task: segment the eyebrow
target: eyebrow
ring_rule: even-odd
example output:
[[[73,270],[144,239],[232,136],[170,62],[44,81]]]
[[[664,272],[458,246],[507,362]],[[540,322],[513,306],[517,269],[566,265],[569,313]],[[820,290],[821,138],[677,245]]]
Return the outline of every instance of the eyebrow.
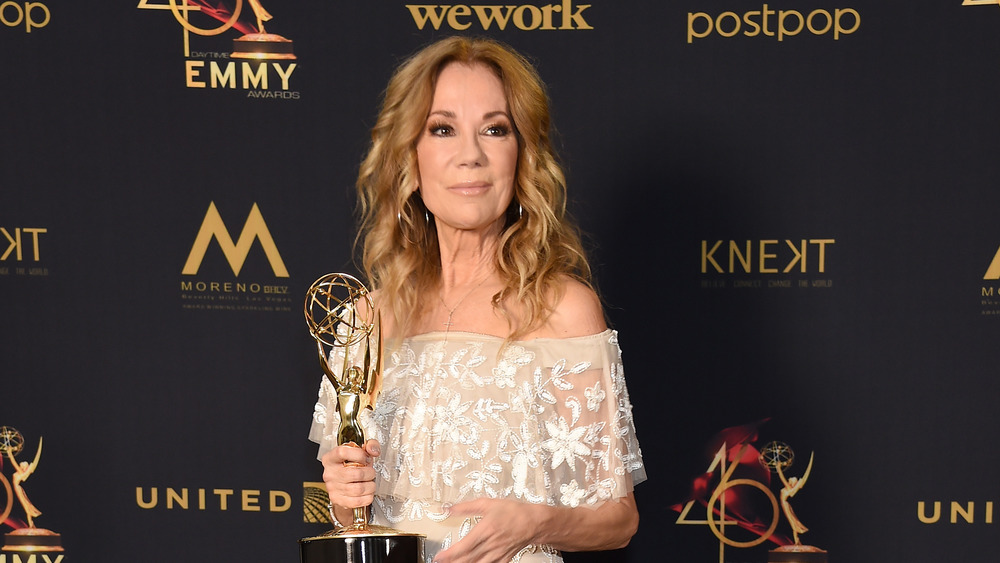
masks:
[[[499,116],[506,117],[509,121],[511,118],[507,111],[498,110],[485,113],[482,119],[490,119]],[[431,111],[428,117],[438,115],[448,118],[454,119],[457,117],[454,111],[448,110],[434,110],[436,111]]]

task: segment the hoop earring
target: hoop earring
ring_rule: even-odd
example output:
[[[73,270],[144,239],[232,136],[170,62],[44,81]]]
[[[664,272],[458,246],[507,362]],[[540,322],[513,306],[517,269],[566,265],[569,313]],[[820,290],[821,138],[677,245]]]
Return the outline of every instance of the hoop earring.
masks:
[[[523,209],[520,203],[519,202],[518,209],[518,220],[520,220],[523,216]]]

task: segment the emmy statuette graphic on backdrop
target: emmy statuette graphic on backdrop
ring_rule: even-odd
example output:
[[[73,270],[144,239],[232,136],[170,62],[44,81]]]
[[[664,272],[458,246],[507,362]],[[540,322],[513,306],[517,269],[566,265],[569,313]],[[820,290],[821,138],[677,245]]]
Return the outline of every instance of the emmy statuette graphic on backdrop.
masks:
[[[264,9],[259,0],[247,0],[256,16],[258,32],[246,34],[239,38],[233,40],[233,51],[230,56],[235,59],[261,60],[293,60],[297,58],[293,53],[293,42],[279,35],[265,32],[264,22],[272,20],[273,16]]]
[[[0,514],[0,523],[6,522],[13,509],[13,500],[16,495],[26,516],[27,526],[18,528],[5,534],[2,553],[23,554],[30,560],[34,560],[34,553],[44,553],[63,552],[60,534],[46,529],[35,527],[34,519],[43,513],[31,502],[22,484],[32,475],[38,466],[42,449],[42,438],[39,442],[33,461],[17,461],[15,456],[23,450],[24,438],[16,429],[5,426],[0,428],[0,456],[10,461],[13,469],[12,479],[10,481],[0,472],[0,483],[3,487],[7,499]]]
[[[768,551],[768,563],[827,563],[827,551],[802,544],[800,538],[807,530],[792,508],[790,499],[804,487],[813,468],[813,454],[802,477],[785,477],[795,459],[794,451],[785,443],[776,441],[769,442],[759,450],[754,445],[761,422],[724,429],[711,442],[713,451],[719,445],[708,468],[693,481],[691,494],[685,502],[672,506],[679,514],[676,523],[687,525],[706,525],[719,541],[718,563],[725,563],[725,548],[753,548],[769,540],[779,546]],[[783,514],[793,534],[792,540],[776,532]],[[705,508],[705,518],[701,519],[692,511],[697,506]],[[780,480],[781,490],[773,491],[771,483]],[[776,473],[778,480],[770,478]]]
[[[337,408],[340,418],[338,445],[362,446],[365,442],[364,433],[357,416],[365,408],[373,408],[381,387],[382,354],[381,323],[371,294],[361,282],[348,274],[335,273],[322,276],[307,290],[305,302],[305,318],[311,334],[316,341],[321,367],[337,393]],[[300,539],[300,554],[302,563],[419,563],[424,561],[424,536],[369,524],[370,506],[354,509],[352,522],[319,536]],[[335,521],[331,505],[331,521]],[[342,362],[338,357],[341,352],[343,356]]]
[[[769,551],[768,563],[827,563],[827,552],[816,547],[802,544],[799,536],[809,531],[797,517],[791,505],[790,499],[804,487],[813,467],[814,456],[811,452],[808,465],[801,478],[793,477],[787,478],[784,473],[785,469],[789,468],[794,460],[794,453],[788,445],[781,442],[770,442],[762,448],[759,461],[779,476],[782,486],[780,493],[781,509],[793,532],[794,544],[779,547]]]

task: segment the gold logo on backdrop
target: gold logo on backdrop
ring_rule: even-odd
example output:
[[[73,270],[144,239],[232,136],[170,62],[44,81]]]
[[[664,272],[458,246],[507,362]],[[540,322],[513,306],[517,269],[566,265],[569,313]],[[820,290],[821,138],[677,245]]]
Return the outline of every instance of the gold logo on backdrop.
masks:
[[[292,60],[296,58],[292,51],[292,42],[279,35],[265,32],[264,22],[272,20],[273,16],[264,9],[259,0],[249,0],[252,9],[256,17],[258,32],[245,34],[240,38],[233,41],[234,51],[231,56],[239,59],[262,60]]]
[[[24,26],[26,33],[31,33],[33,29],[39,29],[48,25],[52,16],[48,8],[44,3],[35,1],[26,1],[22,4],[14,1],[6,1],[0,4],[0,23],[11,28]]]
[[[995,284],[987,285],[985,284],[981,286],[981,294],[980,292],[982,310],[980,315],[1000,316],[1000,299],[996,299],[1000,294],[1000,287]],[[993,257],[982,278],[985,281],[995,281],[1000,280],[1000,250],[999,248]]]
[[[827,277],[830,250],[837,241],[832,238],[801,238],[803,239],[721,240],[704,239],[700,241],[700,273],[704,275],[700,282],[702,287],[711,289],[730,288],[736,289],[747,288],[832,288],[834,280]]]
[[[10,480],[0,472],[0,483],[7,499],[0,514],[0,523],[12,523],[14,530],[5,534],[0,558],[9,553],[17,560],[20,554],[31,554],[31,560],[35,553],[58,553],[63,552],[60,533],[35,526],[35,519],[42,515],[42,511],[31,502],[24,484],[35,472],[39,465],[42,451],[42,438],[40,438],[32,461],[18,461],[16,456],[24,450],[24,439],[20,432],[11,427],[3,426],[0,430],[0,456],[11,463],[12,471]],[[14,511],[14,501],[16,497],[26,520],[26,526],[9,517]],[[58,555],[56,561],[61,559],[63,555]]]
[[[743,241],[731,240],[701,241],[701,273],[715,272],[732,274],[736,272],[770,274],[789,273],[796,269],[801,273],[808,273],[810,264],[818,269],[818,273],[825,273],[827,246],[836,243],[835,239],[817,239],[783,240],[784,244],[775,239],[757,241],[747,240]],[[779,256],[780,251],[784,256]]]
[[[169,0],[165,3],[154,4],[149,0],[139,0],[138,9],[169,10],[184,30],[184,56],[190,56],[190,33],[201,36],[217,36],[234,27],[239,28],[238,22],[243,10],[243,0],[235,0],[235,5],[231,11],[221,3],[202,0]],[[245,34],[234,42],[236,49],[232,56],[236,58],[265,59],[294,59],[291,49],[291,41],[280,36],[268,33],[264,29],[264,23],[273,19],[272,15],[267,12],[259,0],[247,0],[254,14],[257,24],[256,30],[244,28]],[[200,12],[218,24],[214,27],[201,27],[191,22],[191,12]],[[241,51],[240,47],[250,47],[250,51]],[[250,43],[258,44],[255,48]]]
[[[278,277],[290,277],[288,272],[260,211],[258,205],[254,203],[237,241],[234,242],[214,203],[211,202],[182,271],[182,275],[197,275],[205,254],[212,239],[218,242],[234,274],[238,276],[247,258],[254,241],[259,239],[274,273]]]
[[[591,8],[591,4],[574,5],[573,0],[562,0],[562,3],[537,6],[532,4],[516,5],[406,5],[418,29],[422,30],[429,24],[437,31],[444,25],[454,30],[463,31],[476,26],[486,31],[495,28],[502,31],[507,29],[508,24],[521,31],[542,30],[591,30],[595,28],[585,19],[584,12]]]
[[[751,10],[741,14],[731,11],[725,11],[715,15],[704,12],[688,12],[687,17],[687,43],[691,44],[696,39],[708,38],[714,34],[724,38],[731,38],[738,35],[757,38],[769,37],[781,42],[788,38],[803,34],[815,36],[830,36],[836,41],[847,35],[855,33],[861,26],[861,14],[853,8],[839,8],[831,10],[815,9],[807,13],[796,10],[769,9],[768,4],[764,3],[761,10]]]
[[[291,78],[297,67],[292,40],[264,30],[264,23],[275,19],[264,7],[261,0],[236,0],[226,3],[215,0],[160,0],[157,4],[152,0],[140,0],[137,7],[141,9],[169,11],[181,27],[183,36],[184,72],[185,86],[189,88],[247,90],[247,98],[299,100],[300,93],[291,89]],[[232,40],[231,50],[191,50],[191,35],[202,37],[218,36],[231,29],[240,32],[241,36]],[[244,5],[249,6],[257,26],[240,20],[241,14],[245,14]]]
[[[26,239],[22,238],[22,234],[29,234],[31,239],[33,261],[38,262],[40,258],[39,234],[47,233],[47,228],[14,228],[13,233],[9,232],[6,228],[0,227],[0,235],[5,238],[8,243],[8,247],[0,256],[0,261],[6,261],[13,252],[15,260],[19,262],[22,261],[26,244]]]
[[[1000,5],[1000,0],[963,0],[962,6],[975,5]]]
[[[987,501],[978,503],[980,510],[977,512],[977,501],[950,501],[949,507],[950,518],[946,521],[951,524],[973,524],[977,522],[976,514],[979,513],[982,523],[989,524],[994,524],[994,501]],[[917,515],[920,522],[926,524],[933,524],[946,522],[942,519],[942,501],[934,501],[930,504],[932,509],[928,515],[927,502],[918,500],[917,507]]]
[[[762,483],[753,479],[732,479],[733,474],[740,464],[732,461],[727,465],[729,458],[727,445],[723,444],[717,452],[706,472],[707,475],[713,475],[717,470],[721,477],[705,507],[706,520],[690,519],[688,515],[698,499],[692,499],[684,505],[675,523],[680,524],[708,525],[712,532],[720,542],[720,563],[724,562],[723,551],[725,545],[740,548],[752,547],[762,543],[771,537],[778,525],[780,512],[777,499],[770,489]],[[726,526],[739,526],[741,522],[727,517],[726,499],[731,496],[727,492],[734,490],[738,487],[748,487],[756,490],[763,495],[770,504],[770,518],[760,521],[767,527],[762,531],[758,530],[758,537],[747,541],[738,541],[726,535]],[[733,459],[738,460],[742,459],[750,446],[744,442]],[[742,490],[745,495],[749,490]]]
[[[1000,279],[1000,249],[998,249],[989,266],[983,278],[985,280],[996,280]],[[1000,0],[996,1],[1000,2]]]
[[[279,513],[289,510],[292,504],[291,496],[288,492],[281,490],[218,488],[160,487],[152,486],[147,489],[139,485],[135,489],[136,505],[145,511],[160,508],[167,510],[206,510]]]
[[[303,482],[303,521],[307,523],[312,523],[331,524],[329,513],[329,505],[330,499],[323,482]]]
[[[0,227],[0,277],[9,275],[22,276],[49,276],[49,269],[42,264],[41,235],[48,232],[48,228],[34,228],[18,227],[12,228]]]
[[[791,500],[806,484],[813,467],[813,455],[802,477],[786,475],[795,460],[794,453],[787,444],[775,441],[769,442],[758,451],[752,444],[757,433],[746,435],[736,444],[729,440],[735,436],[731,431],[741,432],[747,427],[726,430],[727,437],[716,452],[706,472],[694,481],[688,502],[672,507],[679,512],[676,524],[707,525],[719,542],[719,562],[723,563],[725,546],[748,549],[769,540],[780,546],[769,552],[769,561],[800,561],[804,563],[826,563],[826,551],[800,543],[800,536],[808,531],[792,509]],[[792,540],[775,533],[782,514],[794,533]],[[781,488],[777,496],[770,488],[771,474],[776,474],[780,479]],[[696,504],[704,509],[705,519],[692,518],[690,513]],[[758,512],[757,505],[767,507],[767,511]]]

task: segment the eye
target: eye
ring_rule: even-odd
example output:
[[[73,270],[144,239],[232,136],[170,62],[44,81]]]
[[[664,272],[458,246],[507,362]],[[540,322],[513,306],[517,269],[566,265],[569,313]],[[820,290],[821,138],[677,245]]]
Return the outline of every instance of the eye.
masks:
[[[433,136],[445,137],[446,136],[451,136],[455,133],[453,129],[450,125],[443,123],[431,123],[428,127],[428,133]]]
[[[484,134],[491,136],[503,137],[510,134],[510,128],[507,124],[503,123],[498,123],[489,126],[484,130]]]

